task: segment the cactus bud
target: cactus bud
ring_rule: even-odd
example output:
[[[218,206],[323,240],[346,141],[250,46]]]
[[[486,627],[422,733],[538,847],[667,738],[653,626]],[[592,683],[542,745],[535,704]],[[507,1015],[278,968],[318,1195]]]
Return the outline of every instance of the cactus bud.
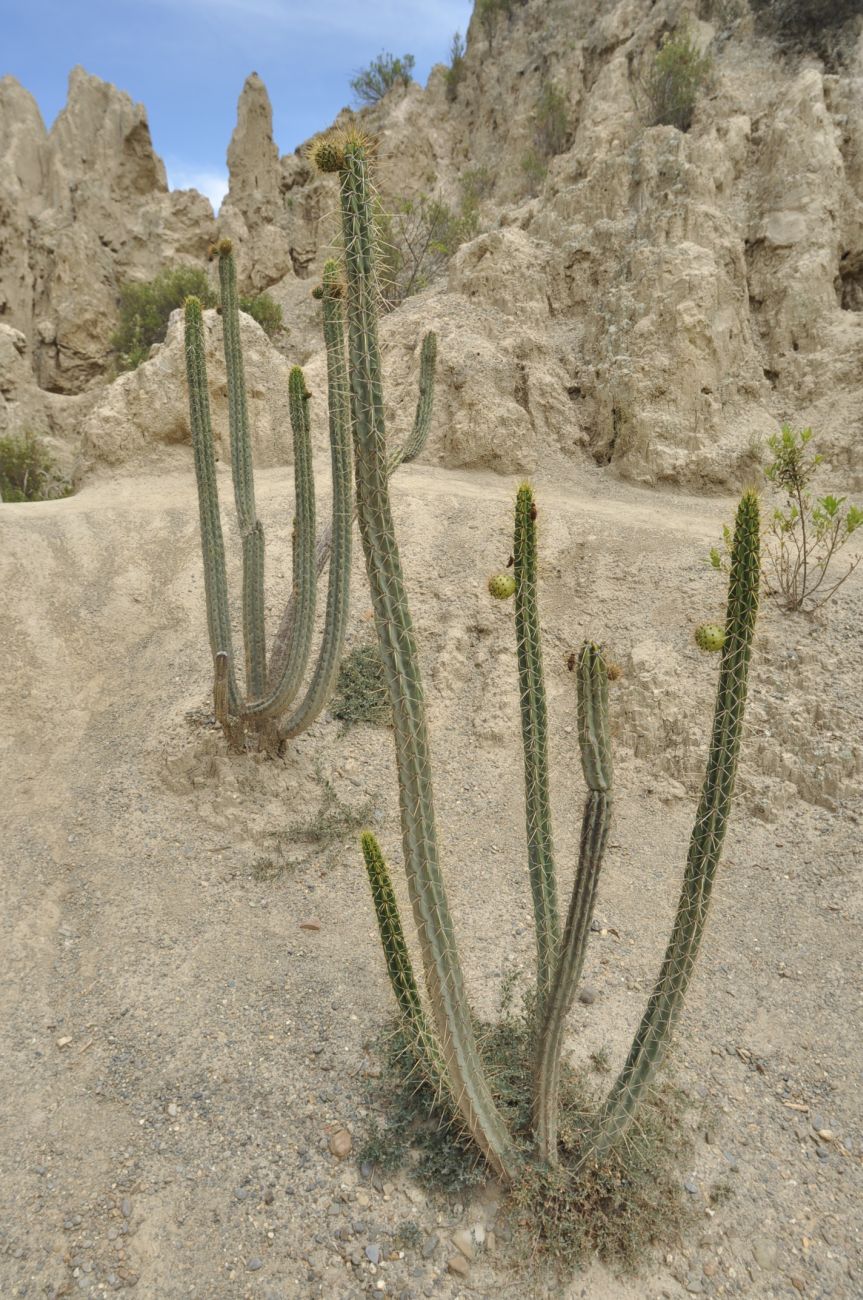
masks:
[[[697,647],[706,652],[717,652],[721,650],[724,644],[725,636],[724,630],[720,625],[713,623],[704,623],[695,628],[694,637]]]
[[[312,299],[319,300],[323,299],[324,293],[323,286],[319,285],[313,288],[311,292]]]
[[[488,588],[489,592],[495,599],[502,600],[506,600],[513,596],[515,592],[516,586],[515,578],[511,574],[503,573],[499,573],[491,576],[488,581]]]
[[[328,173],[338,172],[344,165],[345,159],[344,143],[339,137],[329,136],[318,141],[311,147],[311,156],[314,163],[321,172]]]

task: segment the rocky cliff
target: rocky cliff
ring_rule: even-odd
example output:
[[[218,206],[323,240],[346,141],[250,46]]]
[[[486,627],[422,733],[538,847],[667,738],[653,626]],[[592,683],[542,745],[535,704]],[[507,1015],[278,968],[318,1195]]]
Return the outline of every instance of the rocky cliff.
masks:
[[[378,183],[384,200],[431,192],[456,205],[466,171],[483,175],[479,233],[459,248],[441,278],[388,316],[383,326],[394,415],[416,367],[418,339],[429,325],[439,330],[441,382],[429,457],[444,464],[527,471],[540,459],[591,457],[633,479],[702,489],[739,482],[752,471],[755,445],[783,419],[817,427],[831,462],[851,484],[863,483],[863,45],[858,18],[847,22],[830,65],[813,48],[781,46],[758,25],[743,0],[701,3],[635,0],[516,0],[489,21],[472,20],[463,75],[451,99],[440,67],[425,86],[396,90],[362,117],[379,140]],[[65,110],[47,134],[32,98],[9,77],[0,84],[0,323],[20,332],[7,337],[6,423],[30,419],[41,398],[31,387],[73,395],[102,382],[121,280],[151,276],[162,265],[201,258],[215,227],[209,204],[194,192],[170,192],[151,144],[144,110],[114,89],[76,69]],[[313,175],[303,152],[279,157],[266,88],[254,73],[244,87],[228,155],[231,186],[217,225],[236,241],[245,285],[271,291],[285,309],[287,354],[304,363],[319,344],[309,288],[335,238],[333,180]],[[684,22],[714,63],[689,132],[646,124],[643,83],[663,35]],[[529,194],[524,162],[535,142],[537,99],[549,84],[563,92],[566,134],[535,194]],[[149,408],[130,394],[151,361],[119,400],[110,392],[86,397],[89,454],[107,443],[92,435],[100,420],[122,408],[134,425]],[[146,446],[152,433],[145,426],[109,440],[112,450]],[[84,412],[59,419],[56,400],[44,418],[62,431],[81,430]],[[164,347],[179,348],[176,330]]]

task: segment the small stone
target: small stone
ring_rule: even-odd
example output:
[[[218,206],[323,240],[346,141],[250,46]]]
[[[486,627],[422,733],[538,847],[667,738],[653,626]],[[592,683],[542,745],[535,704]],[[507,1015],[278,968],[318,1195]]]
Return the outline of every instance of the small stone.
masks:
[[[331,1135],[329,1141],[329,1149],[332,1155],[341,1160],[345,1158],[350,1154],[352,1147],[352,1135],[347,1129],[341,1129]]]
[[[430,1259],[435,1253],[439,1244],[439,1237],[435,1234],[426,1237],[423,1243],[421,1252],[424,1259]]]
[[[476,1247],[472,1234],[467,1230],[461,1229],[452,1234],[451,1239],[453,1245],[469,1260],[473,1260],[476,1255]]]
[[[818,1130],[818,1137],[826,1142],[831,1142],[834,1137],[834,1131],[828,1128],[822,1128]]]
[[[701,1278],[693,1274],[688,1277],[685,1284],[687,1292],[691,1294],[702,1294],[704,1290]]]
[[[795,1275],[789,1277],[790,1284],[801,1294],[805,1292],[806,1284],[804,1279]]]
[[[467,1277],[470,1270],[470,1264],[463,1254],[459,1253],[451,1257],[447,1262],[448,1271],[461,1277]]]
[[[123,1198],[121,1202],[121,1212],[124,1218],[131,1218],[132,1208],[131,1201],[127,1198]]]
[[[321,923],[319,919],[315,918],[308,918],[300,922],[299,928],[308,931],[316,932],[321,930]]]
[[[776,1268],[778,1254],[776,1244],[768,1238],[758,1237],[752,1241],[752,1254],[759,1267],[766,1271],[770,1271]]]
[[[365,1249],[365,1255],[368,1261],[374,1265],[378,1265],[382,1257],[381,1247],[376,1244],[368,1244]]]
[[[247,1261],[247,1269],[250,1271],[255,1271],[260,1270],[263,1266],[263,1262],[260,1257],[254,1256]]]
[[[585,1005],[592,1005],[596,999],[596,991],[590,986],[584,986],[579,993],[579,1001]]]
[[[692,1178],[686,1178],[683,1182],[684,1189],[691,1195],[697,1195],[699,1192],[699,1187],[696,1181]]]
[[[67,1048],[73,1041],[71,1037],[67,1036],[57,1038],[56,1045],[60,1050]]]
[[[702,1271],[706,1277],[711,1278],[717,1274],[718,1270],[718,1264],[714,1261],[706,1261],[703,1265]]]

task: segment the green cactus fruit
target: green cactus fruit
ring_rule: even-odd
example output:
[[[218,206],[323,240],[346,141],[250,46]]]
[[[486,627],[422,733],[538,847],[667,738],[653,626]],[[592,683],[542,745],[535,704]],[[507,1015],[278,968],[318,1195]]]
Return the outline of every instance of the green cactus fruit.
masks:
[[[488,580],[488,590],[492,597],[499,600],[507,600],[514,595],[516,588],[515,576],[508,573],[499,573],[491,576]]]
[[[720,625],[713,623],[705,623],[700,625],[695,629],[694,638],[697,646],[703,651],[712,653],[721,651],[725,640],[725,634],[723,629]]]

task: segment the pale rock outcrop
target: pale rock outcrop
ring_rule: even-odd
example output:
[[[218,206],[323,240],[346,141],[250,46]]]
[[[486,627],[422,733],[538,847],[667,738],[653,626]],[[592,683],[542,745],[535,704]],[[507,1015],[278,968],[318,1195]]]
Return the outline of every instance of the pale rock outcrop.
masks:
[[[182,311],[173,312],[165,342],[152,350],[148,360],[107,387],[83,423],[81,449],[85,462],[99,462],[115,466],[141,460],[164,448],[188,443],[189,465],[191,452]],[[246,314],[240,316],[250,430],[256,463],[263,466],[289,463],[292,459],[288,401],[289,364],[273,346],[262,329]],[[204,312],[211,418],[217,455],[230,460],[227,408],[227,385],[220,316],[212,310]]]
[[[426,193],[458,206],[468,172],[481,193],[480,233],[460,248],[431,290],[405,303],[382,322],[385,364],[397,389],[413,390],[419,338],[426,327],[440,331],[440,362],[436,417],[426,456],[441,463],[520,472],[554,457],[591,457],[629,479],[701,490],[727,488],[751,477],[760,445],[784,421],[814,425],[843,491],[863,485],[863,43],[849,26],[843,60],[827,71],[814,53],[782,58],[742,10],[740,18],[687,1],[524,0],[506,12],[472,18],[462,80],[450,100],[440,67],[421,86],[397,87],[372,109],[340,112],[335,125],[357,124],[375,138],[375,182],[385,204]],[[0,168],[0,316],[27,335],[41,386],[73,392],[102,374],[119,279],[150,275],[163,264],[201,256],[213,226],[201,218],[201,196],[168,194],[140,106],[80,71],[70,79],[70,102],[48,137],[30,97],[9,80],[0,84],[0,104],[19,125],[0,124],[5,153]],[[309,295],[325,257],[337,249],[338,206],[336,178],[315,174],[304,149],[279,158],[267,89],[254,73],[243,87],[229,152],[230,188],[217,227],[235,241],[241,287],[271,292],[285,312],[284,351],[322,377],[319,315]],[[644,83],[662,36],[684,20],[715,62],[712,80],[702,88],[690,132],[649,125]],[[524,161],[538,146],[536,106],[549,85],[560,90],[566,130],[543,183]],[[392,410],[407,419],[412,398],[395,396]]]
[[[0,228],[4,254],[0,263],[0,316],[28,335],[39,385],[52,391],[74,393],[103,378],[110,353],[110,337],[116,326],[118,287],[123,281],[150,278],[167,264],[202,259],[215,230],[210,202],[194,191],[168,191],[164,166],[153,150],[145,110],[116,88],[76,67],[70,75],[68,101],[47,135],[32,98],[10,77],[0,82],[0,139],[3,161],[0,165]]]

